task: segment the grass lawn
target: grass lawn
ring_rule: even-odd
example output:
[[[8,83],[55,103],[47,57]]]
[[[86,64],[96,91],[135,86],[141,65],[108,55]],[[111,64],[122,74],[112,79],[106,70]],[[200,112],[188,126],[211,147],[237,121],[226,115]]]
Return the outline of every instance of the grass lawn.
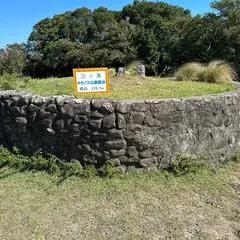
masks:
[[[234,164],[215,167],[213,171],[203,169],[195,174],[189,174],[179,177],[164,174],[159,172],[135,176],[130,174],[124,178],[100,178],[84,179],[72,177],[62,182],[56,176],[38,172],[33,173],[27,172],[23,173],[15,172],[6,168],[0,169],[0,239],[23,240],[42,239],[87,239],[91,240],[98,239],[170,239],[183,240],[188,239],[213,240],[217,239],[236,240],[240,238],[240,165]]]
[[[211,84],[207,83],[184,81],[186,82],[179,82],[164,78],[154,78],[150,77],[143,79],[135,77],[131,77],[119,78],[113,77],[115,78],[110,78],[110,94],[106,95],[102,94],[97,94],[93,95],[89,94],[81,95],[78,97],[87,98],[101,98],[124,99],[139,99],[162,98],[180,97],[191,96],[198,96],[208,94],[213,94],[221,92],[233,90],[235,87],[231,84]],[[25,90],[35,94],[46,95],[73,95],[73,80],[70,76],[70,78],[53,78],[41,80],[30,80]]]

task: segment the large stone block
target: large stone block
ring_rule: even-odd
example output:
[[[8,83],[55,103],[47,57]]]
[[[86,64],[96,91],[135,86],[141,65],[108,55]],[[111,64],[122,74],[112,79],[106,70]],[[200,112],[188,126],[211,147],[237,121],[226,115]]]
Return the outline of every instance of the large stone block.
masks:
[[[85,124],[88,122],[88,117],[84,115],[77,115],[74,117],[74,121],[78,123]]]
[[[27,125],[28,122],[26,118],[21,117],[17,117],[16,119],[16,123],[18,123],[20,125]]]
[[[73,110],[75,114],[82,115],[89,115],[90,113],[90,103],[88,102],[82,101],[82,102],[78,104],[74,103],[76,104],[73,104]]]
[[[118,139],[120,140],[113,140],[105,142],[104,141],[104,146],[106,149],[107,150],[119,150],[123,148],[126,148],[126,141],[122,140]]]
[[[145,117],[145,114],[140,112],[133,112],[132,111],[130,121],[133,123],[142,125],[140,124],[142,124]]]
[[[122,139],[123,138],[123,134],[121,130],[113,129],[111,129],[111,131],[110,129],[108,133],[112,139]]]
[[[36,106],[32,104],[30,104],[27,109],[29,112],[35,112],[39,111],[39,107]]]
[[[126,149],[122,149],[120,150],[111,150],[110,152],[110,156],[114,158],[120,157],[125,155],[126,151]]]
[[[104,101],[105,100],[99,99],[94,99],[91,101],[91,105],[93,109],[99,110],[101,107]]]
[[[60,119],[55,122],[56,128],[60,130],[64,129],[64,120],[62,119]]]
[[[131,107],[132,105],[132,110],[138,112],[144,112],[148,109],[148,105],[144,102],[135,102],[137,103],[132,103]]]
[[[103,128],[108,129],[112,129],[116,127],[116,119],[115,114],[111,114],[106,116],[103,118],[102,124]]]
[[[138,152],[135,146],[129,146],[127,149],[127,156],[132,157],[137,157],[138,156]]]
[[[110,114],[114,112],[114,108],[113,103],[109,102],[104,102],[99,110],[101,113],[106,114]]]
[[[120,103],[122,102],[118,103],[116,107],[116,111],[123,114],[129,113],[131,108],[130,108],[129,104],[125,103]]]
[[[57,113],[58,112],[56,104],[52,104],[54,103],[50,104],[46,107],[46,111],[53,113]]]
[[[63,117],[68,118],[73,118],[75,115],[73,108],[69,105],[65,104],[65,106],[64,104],[60,111]]]
[[[90,116],[91,116],[92,119],[101,119],[105,116],[104,115],[97,111],[92,111]]]
[[[143,167],[147,168],[152,167],[156,167],[158,163],[157,162],[157,158],[155,157],[151,157],[153,158],[149,158],[141,159],[140,161],[140,165]]]
[[[124,138],[130,143],[138,143],[142,142],[143,136],[141,133],[137,132],[131,133],[133,132],[127,132],[124,134]]]
[[[102,119],[97,119],[99,120],[94,119],[90,119],[89,122],[89,126],[94,129],[100,129],[102,124]]]
[[[117,126],[119,129],[123,129],[126,128],[126,122],[124,117],[125,116],[119,113],[117,115]]]

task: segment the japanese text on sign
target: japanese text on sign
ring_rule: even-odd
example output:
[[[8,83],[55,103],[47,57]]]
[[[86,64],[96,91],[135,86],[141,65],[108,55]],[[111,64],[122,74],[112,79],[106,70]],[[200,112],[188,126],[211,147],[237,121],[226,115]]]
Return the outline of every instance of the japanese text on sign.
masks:
[[[75,93],[108,93],[108,69],[106,68],[93,68],[89,69],[73,69],[74,79],[74,83]]]

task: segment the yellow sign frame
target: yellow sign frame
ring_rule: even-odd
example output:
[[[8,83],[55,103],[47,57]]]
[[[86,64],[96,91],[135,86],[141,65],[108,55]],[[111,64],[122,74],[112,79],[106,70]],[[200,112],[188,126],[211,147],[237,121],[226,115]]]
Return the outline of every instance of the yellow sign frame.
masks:
[[[74,87],[74,91],[75,95],[90,94],[108,94],[109,92],[109,81],[108,68],[104,67],[102,68],[74,68],[73,71],[73,77]],[[77,83],[77,72],[95,72],[97,71],[103,71],[105,72],[106,82],[106,91],[94,92],[78,92]]]

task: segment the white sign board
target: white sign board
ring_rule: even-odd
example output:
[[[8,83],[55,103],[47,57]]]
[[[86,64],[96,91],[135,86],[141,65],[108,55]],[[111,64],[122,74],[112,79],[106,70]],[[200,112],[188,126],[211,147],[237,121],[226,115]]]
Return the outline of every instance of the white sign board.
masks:
[[[73,69],[74,83],[74,88],[75,94],[94,93],[108,93],[109,91],[108,76],[108,68],[84,68],[80,69]]]

